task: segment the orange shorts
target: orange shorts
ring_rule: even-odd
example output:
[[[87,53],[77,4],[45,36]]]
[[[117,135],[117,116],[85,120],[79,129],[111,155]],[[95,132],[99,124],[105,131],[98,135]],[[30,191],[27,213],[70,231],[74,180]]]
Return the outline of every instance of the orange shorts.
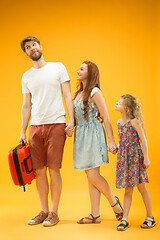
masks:
[[[53,124],[35,125],[31,125],[29,129],[29,145],[34,169],[39,168],[46,166],[50,168],[61,168],[62,159],[64,146],[66,138],[66,134],[64,130],[67,124],[63,123],[56,123],[58,124]]]

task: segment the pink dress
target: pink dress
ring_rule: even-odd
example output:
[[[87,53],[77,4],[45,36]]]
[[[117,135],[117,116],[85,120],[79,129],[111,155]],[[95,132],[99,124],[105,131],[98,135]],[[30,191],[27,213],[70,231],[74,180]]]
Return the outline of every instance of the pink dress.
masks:
[[[119,149],[117,157],[116,179],[116,188],[125,188],[138,186],[141,183],[147,183],[149,182],[146,169],[144,168],[143,163],[144,159],[141,146],[139,137],[137,132],[133,127],[130,121],[123,125],[122,126],[118,120],[119,143]]]

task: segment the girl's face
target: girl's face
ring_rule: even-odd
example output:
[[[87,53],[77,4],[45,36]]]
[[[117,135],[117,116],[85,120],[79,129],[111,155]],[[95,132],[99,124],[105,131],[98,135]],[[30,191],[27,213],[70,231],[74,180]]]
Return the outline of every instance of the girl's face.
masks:
[[[123,112],[125,112],[125,106],[122,98],[120,98],[119,102],[116,103],[116,105],[115,110],[116,110],[122,113]]]
[[[80,67],[81,68],[77,71],[78,77],[77,75],[77,80],[83,81],[87,80],[88,76],[88,69],[87,64],[83,63]]]

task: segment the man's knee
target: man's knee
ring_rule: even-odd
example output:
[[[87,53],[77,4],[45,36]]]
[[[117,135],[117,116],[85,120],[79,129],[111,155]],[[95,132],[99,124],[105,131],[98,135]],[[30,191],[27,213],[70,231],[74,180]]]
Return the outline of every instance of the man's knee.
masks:
[[[43,168],[39,168],[35,169],[35,174],[36,178],[46,177],[47,173],[47,168],[45,167],[41,167]]]
[[[60,170],[60,169],[49,168],[49,171],[50,177],[54,177],[52,178],[57,177],[61,177]]]

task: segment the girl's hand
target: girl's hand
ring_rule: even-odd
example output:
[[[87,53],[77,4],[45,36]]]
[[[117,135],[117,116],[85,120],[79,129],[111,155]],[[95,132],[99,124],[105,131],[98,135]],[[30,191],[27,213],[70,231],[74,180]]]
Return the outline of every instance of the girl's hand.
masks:
[[[116,154],[118,152],[118,148],[116,148],[113,152],[112,150],[112,154]]]
[[[150,164],[150,161],[148,160],[144,160],[144,163],[143,164],[145,169],[149,168]]]
[[[114,154],[116,154],[118,150],[117,145],[116,146],[115,142],[110,142],[112,143],[109,143],[108,147],[108,151]]]

